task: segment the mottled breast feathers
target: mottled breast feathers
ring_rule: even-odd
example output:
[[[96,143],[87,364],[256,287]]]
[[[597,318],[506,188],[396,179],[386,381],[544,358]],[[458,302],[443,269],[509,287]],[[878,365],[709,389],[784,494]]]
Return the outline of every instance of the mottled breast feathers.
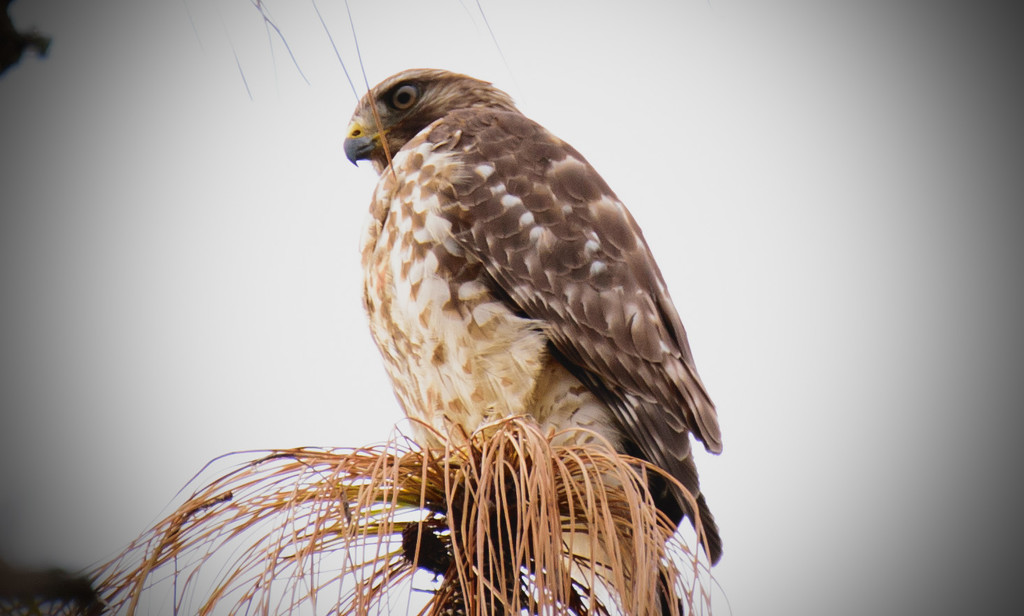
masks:
[[[688,435],[692,432],[712,453],[722,451],[716,411],[698,377],[685,333],[662,276],[636,222],[601,177],[577,151],[516,110],[507,95],[479,80],[442,71],[413,70],[398,74],[373,89],[360,103],[349,129],[346,152],[353,161],[368,157],[380,173],[363,247],[366,303],[375,337],[406,413],[435,424],[439,413],[471,432],[477,422],[510,413],[534,414],[543,422],[583,425],[605,435],[621,449],[666,469],[697,497],[714,562],[722,551],[719,537],[700,490]],[[675,507],[693,515],[680,496]]]

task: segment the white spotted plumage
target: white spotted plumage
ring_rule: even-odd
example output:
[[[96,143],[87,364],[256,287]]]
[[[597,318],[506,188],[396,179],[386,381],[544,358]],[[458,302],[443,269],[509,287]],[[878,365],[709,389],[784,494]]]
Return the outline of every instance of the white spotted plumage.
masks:
[[[369,158],[380,175],[363,244],[365,300],[372,331],[405,412],[446,434],[469,433],[488,421],[513,414],[527,414],[554,431],[576,426],[590,428],[620,449],[644,458],[668,471],[696,497],[697,512],[676,488],[663,484],[654,498],[672,520],[699,513],[713,562],[722,553],[719,535],[700,489],[690,447],[691,433],[715,454],[722,449],[716,411],[697,374],[684,330],[654,259],[630,213],[580,153],[522,115],[504,93],[479,80],[448,72],[423,69],[403,72],[385,81],[365,96],[354,116],[345,148],[350,159]],[[406,109],[388,108],[388,93],[401,86],[418,91],[417,103]],[[427,444],[437,444],[424,430],[419,437]],[[395,156],[388,161],[382,141]]]

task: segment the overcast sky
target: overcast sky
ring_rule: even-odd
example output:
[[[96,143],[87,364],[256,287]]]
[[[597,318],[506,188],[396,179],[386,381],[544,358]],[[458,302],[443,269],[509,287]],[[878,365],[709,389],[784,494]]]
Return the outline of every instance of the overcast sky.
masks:
[[[492,81],[512,94],[525,112],[584,153],[642,225],[686,325],[700,372],[719,409],[725,453],[697,459],[706,495],[722,529],[726,554],[715,572],[729,602],[716,598],[717,613],[754,614],[913,614],[993,610],[1021,576],[1015,516],[1021,490],[1017,444],[1021,364],[1019,252],[1022,166],[1020,71],[1009,20],[974,2],[954,10],[936,2],[661,1],[573,2],[480,0],[488,23],[472,1],[350,1],[368,83],[413,66],[448,68]],[[83,567],[107,559],[154,522],[201,465],[224,452],[299,445],[358,446],[383,441],[401,416],[361,313],[357,241],[376,176],[368,165],[352,167],[342,153],[343,132],[356,100],[311,2],[268,2],[270,12],[295,58],[246,0],[22,2],[11,7],[18,25],[38,27],[54,38],[49,59],[27,58],[0,80],[0,227],[2,419],[0,426],[0,557],[27,564]],[[360,94],[366,89],[343,2],[317,3]]]

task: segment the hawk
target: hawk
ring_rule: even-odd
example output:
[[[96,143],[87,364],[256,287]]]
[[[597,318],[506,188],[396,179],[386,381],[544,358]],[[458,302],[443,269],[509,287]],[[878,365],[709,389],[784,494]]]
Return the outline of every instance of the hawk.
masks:
[[[508,95],[487,82],[443,70],[415,69],[398,73],[375,86],[360,101],[348,127],[343,149],[351,162],[369,159],[379,175],[361,248],[364,273],[364,301],[374,337],[405,413],[447,435],[455,427],[468,434],[484,423],[512,415],[531,415],[544,429],[586,428],[611,442],[619,451],[647,460],[677,478],[695,496],[712,563],[719,561],[722,547],[718,530],[700,489],[689,437],[691,433],[713,454],[722,450],[717,414],[696,371],[686,335],[663,278],[635,220],[582,154],[518,111]],[[651,481],[656,503],[676,524],[694,513],[678,489]],[[428,430],[421,430],[417,437],[434,446]]]

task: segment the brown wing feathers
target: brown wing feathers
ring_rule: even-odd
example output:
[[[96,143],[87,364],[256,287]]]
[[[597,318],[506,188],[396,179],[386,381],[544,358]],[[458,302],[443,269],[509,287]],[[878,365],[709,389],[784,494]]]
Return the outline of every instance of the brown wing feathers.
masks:
[[[580,154],[520,114],[482,109],[453,111],[427,139],[440,143],[456,132],[466,171],[454,187],[456,198],[441,207],[450,216],[458,242],[482,263],[496,286],[496,295],[508,298],[523,315],[543,321],[545,332],[571,371],[612,409],[637,454],[666,469],[699,498],[700,515],[708,537],[712,559],[716,561],[722,549],[716,526],[700,492],[687,431],[692,430],[714,452],[722,448],[714,409],[695,373],[682,325],[664,290],[664,283],[637,226],[609,188]],[[665,500],[676,500],[688,510],[681,497],[666,489]]]
[[[622,431],[626,450],[663,468],[696,495],[713,563],[722,552],[718,532],[700,490],[688,435],[691,431],[712,453],[722,451],[716,412],[696,372],[684,330],[656,264],[634,220],[600,176],[578,152],[517,111],[506,94],[481,81],[443,71],[413,70],[389,78],[364,98],[355,114],[345,146],[349,159],[370,158],[380,173],[385,165],[378,142],[387,141],[393,155],[407,145],[432,144],[431,152],[448,153],[460,162],[449,184],[435,186],[439,213],[449,224],[458,249],[486,271],[493,296],[509,304],[515,313],[536,320],[550,342],[553,354],[610,409]],[[677,492],[653,481],[663,511],[678,521],[688,504]],[[383,125],[372,131],[367,125],[368,106],[375,105]],[[427,169],[418,169],[419,178],[427,177]]]

